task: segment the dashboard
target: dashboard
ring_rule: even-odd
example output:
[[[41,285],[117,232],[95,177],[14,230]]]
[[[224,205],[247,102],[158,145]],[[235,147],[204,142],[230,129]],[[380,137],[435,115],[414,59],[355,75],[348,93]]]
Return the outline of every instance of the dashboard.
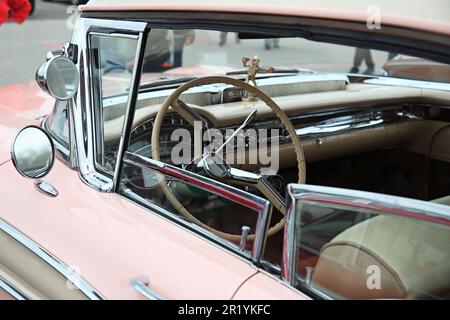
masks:
[[[295,129],[298,136],[302,142],[315,141],[316,144],[325,144],[328,137],[342,136],[357,131],[368,131],[379,128],[385,128],[390,125],[420,121],[430,118],[429,109],[421,106],[406,104],[401,105],[379,106],[364,109],[352,108],[327,111],[289,117]],[[272,138],[277,138],[280,145],[289,145],[291,141],[287,131],[277,118],[267,120],[251,122],[246,129],[253,129],[256,135],[243,137],[241,141],[245,141],[245,149],[248,150],[262,142],[269,147]],[[171,163],[171,152],[173,147],[181,141],[174,140],[172,134],[177,129],[186,129],[193,137],[193,127],[176,113],[170,113],[164,118],[160,134],[160,151],[161,161]],[[154,118],[150,118],[132,130],[129,150],[142,156],[151,157],[151,148],[150,139],[153,126]],[[240,125],[233,125],[215,129],[221,130],[223,137],[227,137]],[[276,129],[277,137],[268,135],[260,138],[261,128],[265,131]],[[396,141],[396,137],[392,137],[392,141]],[[209,128],[214,128],[211,123]],[[240,136],[245,135],[241,131]],[[368,140],[367,145],[372,142]],[[377,138],[376,134],[372,137]]]

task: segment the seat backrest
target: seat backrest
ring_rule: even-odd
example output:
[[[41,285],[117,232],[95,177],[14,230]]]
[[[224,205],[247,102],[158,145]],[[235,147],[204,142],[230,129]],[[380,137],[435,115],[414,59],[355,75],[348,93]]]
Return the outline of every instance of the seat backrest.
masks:
[[[450,206],[450,195],[448,196],[447,196],[433,200],[431,201],[435,203],[436,203]]]
[[[390,215],[380,215],[357,224],[341,233],[323,247],[312,277],[312,284],[335,295],[351,299],[365,299],[380,298],[384,299],[421,298],[432,298],[436,296],[448,295],[450,287],[450,228],[447,226],[400,216]],[[374,281],[375,272],[379,274],[379,282]]]

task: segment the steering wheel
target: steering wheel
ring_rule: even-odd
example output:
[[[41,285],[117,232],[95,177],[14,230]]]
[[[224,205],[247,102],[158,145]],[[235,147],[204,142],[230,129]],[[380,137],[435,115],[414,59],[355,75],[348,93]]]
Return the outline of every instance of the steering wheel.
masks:
[[[156,116],[152,132],[151,142],[153,159],[160,161],[160,151],[159,146],[160,132],[163,120],[170,106],[182,117],[192,125],[199,117],[194,110],[190,109],[183,101],[179,100],[180,95],[189,89],[199,86],[218,83],[222,83],[236,86],[258,98],[271,108],[274,113],[284,126],[289,134],[295,150],[298,167],[298,183],[304,183],[306,176],[305,160],[303,150],[299,139],[291,122],[285,112],[269,97],[257,88],[237,79],[221,76],[209,76],[195,79],[182,85],[178,88],[165,100]],[[253,173],[229,167],[230,171],[226,176],[217,176],[217,179],[225,182],[231,184],[256,187],[284,216],[286,208],[284,201],[267,181],[264,177]],[[160,184],[162,191],[170,203],[182,216],[219,236],[234,242],[240,241],[241,235],[227,233],[215,229],[198,220],[180,203],[164,179],[161,179]],[[285,219],[283,218],[273,226],[268,229],[267,236],[273,235],[284,228]],[[255,235],[250,233],[247,240],[253,240]]]

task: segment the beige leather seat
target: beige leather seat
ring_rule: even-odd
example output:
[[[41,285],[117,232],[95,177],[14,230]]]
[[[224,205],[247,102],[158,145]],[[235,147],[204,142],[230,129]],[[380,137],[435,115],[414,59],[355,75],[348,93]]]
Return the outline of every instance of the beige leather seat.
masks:
[[[433,298],[433,295],[450,298],[450,227],[395,215],[382,215],[362,222],[344,231],[323,247],[312,277],[312,284],[327,291],[334,296],[352,299]],[[367,283],[375,284],[371,279],[372,271],[371,266],[379,267],[380,283],[379,289],[369,289]]]
[[[450,206],[450,195],[448,196],[433,200],[432,202],[439,203],[437,204],[442,204]]]

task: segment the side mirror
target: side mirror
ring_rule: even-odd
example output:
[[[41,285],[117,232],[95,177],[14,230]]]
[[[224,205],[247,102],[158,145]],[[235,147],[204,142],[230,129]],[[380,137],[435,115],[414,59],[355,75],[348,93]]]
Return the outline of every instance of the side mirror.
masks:
[[[57,196],[58,192],[50,185],[40,180],[50,172],[53,166],[55,157],[55,151],[52,139],[42,128],[35,126],[27,126],[20,131],[16,136],[11,147],[11,155],[13,163],[16,169],[22,176],[36,180],[35,184],[38,190],[52,196]]]
[[[79,78],[78,71],[74,63],[69,59],[63,56],[55,56],[40,66],[36,73],[36,81],[41,89],[49,94],[56,99],[63,101],[71,99],[74,96],[78,89],[79,83]]]

